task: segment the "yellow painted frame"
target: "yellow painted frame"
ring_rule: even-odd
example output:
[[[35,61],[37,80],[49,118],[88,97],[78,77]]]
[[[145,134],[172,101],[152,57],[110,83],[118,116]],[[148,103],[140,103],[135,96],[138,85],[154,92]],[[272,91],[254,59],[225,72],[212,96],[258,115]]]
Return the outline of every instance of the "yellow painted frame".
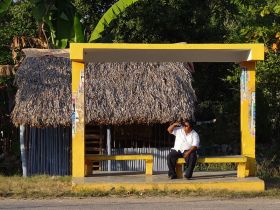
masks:
[[[255,160],[255,81],[256,61],[264,60],[264,44],[128,44],[78,43],[72,43],[70,46],[70,57],[72,64],[72,106],[73,110],[72,119],[72,177],[84,177],[86,172],[85,169],[85,149],[84,132],[85,128],[84,119],[84,72],[84,63],[88,62],[137,61],[156,61],[209,62],[239,62],[242,68],[241,82],[241,118],[241,155],[247,156],[246,169],[246,176],[254,176],[256,167]]]

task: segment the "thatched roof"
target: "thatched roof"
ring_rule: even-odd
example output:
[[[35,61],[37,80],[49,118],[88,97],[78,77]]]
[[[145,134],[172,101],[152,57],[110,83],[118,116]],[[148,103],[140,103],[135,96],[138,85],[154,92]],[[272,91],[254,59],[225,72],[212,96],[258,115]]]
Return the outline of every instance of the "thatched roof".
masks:
[[[26,124],[33,126],[45,126],[70,125],[71,108],[71,70],[70,59],[66,58],[50,56],[45,56],[43,57],[28,57],[23,62],[16,73],[15,82],[18,87],[15,100],[15,106],[12,115],[12,119],[15,125]]]
[[[86,68],[85,81],[86,99],[85,97],[86,113],[86,122],[97,124],[113,124],[118,125],[136,123],[142,124],[157,123],[163,123],[183,118],[190,118],[193,114],[196,97],[191,85],[191,74],[188,70],[189,66],[182,63],[100,63],[96,64],[88,64]],[[18,86],[18,91],[16,97],[16,103],[12,115],[13,122],[17,125],[26,124],[33,126],[47,126],[70,125],[71,107],[71,68],[69,58],[49,56],[41,57],[28,57],[25,59],[17,72],[15,81]]]
[[[86,91],[86,106],[87,122],[93,121],[94,123],[109,124],[126,124],[137,123],[142,124],[159,123],[163,123],[182,118],[191,118],[194,110],[195,94],[191,84],[191,74],[182,63],[107,63],[103,64],[87,64],[86,79],[85,85]]]

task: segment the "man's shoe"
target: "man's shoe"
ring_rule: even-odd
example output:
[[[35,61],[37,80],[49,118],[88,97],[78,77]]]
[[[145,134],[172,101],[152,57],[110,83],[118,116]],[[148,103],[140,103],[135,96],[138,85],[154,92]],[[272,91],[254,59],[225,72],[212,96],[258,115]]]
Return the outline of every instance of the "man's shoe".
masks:
[[[192,178],[185,175],[183,176],[188,180],[189,180],[191,179]]]
[[[177,175],[172,175],[171,174],[170,179],[177,179]]]

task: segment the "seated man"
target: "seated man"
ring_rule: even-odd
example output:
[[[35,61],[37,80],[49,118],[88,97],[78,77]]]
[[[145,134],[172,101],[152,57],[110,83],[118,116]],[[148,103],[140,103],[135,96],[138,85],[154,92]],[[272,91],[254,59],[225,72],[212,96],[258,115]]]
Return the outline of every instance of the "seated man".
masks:
[[[194,168],[196,163],[197,157],[197,150],[199,146],[199,141],[200,143],[199,137],[197,133],[193,128],[194,122],[190,120],[186,120],[181,123],[176,122],[170,125],[167,130],[169,133],[175,135],[175,141],[174,146],[167,157],[168,169],[169,167],[168,175],[171,179],[175,179],[177,178],[176,171],[175,169],[178,158],[184,157],[186,162],[185,178],[190,179],[192,176]]]

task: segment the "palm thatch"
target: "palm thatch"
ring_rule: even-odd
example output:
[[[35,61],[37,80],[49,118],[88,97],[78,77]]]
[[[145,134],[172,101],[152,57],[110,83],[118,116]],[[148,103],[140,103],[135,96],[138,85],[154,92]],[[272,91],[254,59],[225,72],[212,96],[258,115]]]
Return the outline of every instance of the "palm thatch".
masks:
[[[97,64],[88,64],[86,70],[85,84],[86,92],[86,120],[95,124],[129,124],[136,123],[141,124],[160,123],[164,123],[182,118],[191,118],[193,114],[195,99],[196,99],[194,91],[191,85],[191,74],[183,63],[99,63]]]
[[[69,58],[56,57],[52,56],[44,56],[42,57],[27,57],[23,62],[16,73],[15,82],[18,87],[18,89],[15,100],[15,106],[12,115],[13,122],[17,125],[23,124],[40,127],[47,126],[70,125],[71,107],[71,67]]]
[[[194,91],[191,85],[191,74],[188,70],[189,66],[182,63],[97,63],[86,65],[85,76],[85,89],[86,123],[99,125],[104,124],[112,124],[117,125],[137,123],[140,124],[163,123],[183,118],[188,118],[192,117],[194,110],[194,104],[196,99]],[[15,81],[18,86],[15,108],[12,113],[12,120],[16,125],[25,124],[38,127],[47,126],[70,125],[71,107],[71,67],[69,58],[49,56],[44,56],[40,57],[28,57],[25,59],[17,72]]]

